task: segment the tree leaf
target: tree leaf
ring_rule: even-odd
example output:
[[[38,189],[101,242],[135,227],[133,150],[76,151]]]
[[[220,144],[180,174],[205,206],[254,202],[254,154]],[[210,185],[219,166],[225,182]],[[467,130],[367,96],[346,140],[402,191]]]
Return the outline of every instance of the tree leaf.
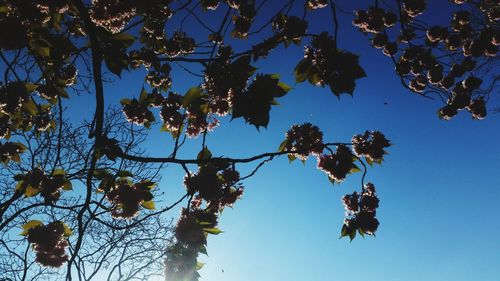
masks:
[[[139,99],[139,103],[142,103],[147,99],[148,95],[147,91],[143,88],[142,88]]]
[[[211,154],[210,150],[206,147],[200,151],[197,156],[197,160],[207,160],[211,158],[212,156],[212,152]]]
[[[66,223],[62,223],[64,230],[64,236],[69,237],[71,234],[72,236],[73,231],[71,229]]]
[[[135,37],[129,34],[125,33],[121,33],[113,35],[112,40],[117,41],[118,41],[126,48],[127,48],[133,44],[136,39]]]
[[[62,189],[67,191],[72,190],[72,185],[71,181],[66,179],[63,184],[62,187]]]
[[[312,65],[311,61],[307,59],[302,59],[296,66],[294,70],[295,82],[297,83],[301,83],[305,81],[308,77],[309,75],[309,71]]]
[[[29,230],[33,228],[44,224],[39,220],[30,220],[22,226],[23,230],[20,234],[20,235],[24,236],[28,235]]]
[[[64,169],[56,169],[52,172],[52,176],[66,176],[66,173]]]
[[[202,92],[200,87],[193,87],[189,89],[184,96],[183,99],[182,103],[184,107],[188,107],[189,105],[198,100],[202,97]]]
[[[155,209],[155,205],[154,201],[150,200],[148,201],[144,201],[141,203],[142,207],[147,208],[145,209],[153,210]]]
[[[22,110],[27,113],[33,116],[37,115],[37,108],[35,103],[30,99],[31,100],[28,100],[24,103],[22,105]]]
[[[25,197],[31,197],[37,195],[40,191],[39,189],[32,187],[34,186],[28,185],[26,188],[26,189],[24,193]]]
[[[196,265],[196,270],[198,270],[202,269],[202,268],[205,264],[206,263],[200,262],[198,261]]]
[[[349,172],[349,173],[353,173],[360,172],[361,170],[357,165],[353,164],[353,169],[352,167],[350,171]]]
[[[217,235],[223,232],[224,231],[219,230],[221,229],[215,228],[203,228],[203,231],[210,234]]]
[[[119,171],[116,175],[118,177],[132,177],[134,176],[131,172],[124,170]]]
[[[203,247],[200,247],[199,252],[208,256],[207,250],[205,246],[201,246]]]
[[[279,82],[278,85],[281,89],[287,93],[291,90],[293,89],[293,88],[286,84],[282,82]]]
[[[284,151],[287,144],[288,144],[288,140],[286,139],[280,143],[278,150],[279,152],[283,152]]]
[[[351,241],[356,237],[356,233],[357,233],[356,229],[353,229],[349,234],[350,241]]]

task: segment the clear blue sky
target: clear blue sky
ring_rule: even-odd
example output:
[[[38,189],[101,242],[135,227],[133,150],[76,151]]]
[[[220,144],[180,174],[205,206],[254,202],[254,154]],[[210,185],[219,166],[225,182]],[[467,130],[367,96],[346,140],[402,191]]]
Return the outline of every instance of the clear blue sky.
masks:
[[[500,159],[500,148],[498,144],[500,115],[491,115],[484,121],[474,121],[465,112],[449,122],[439,120],[436,113],[440,104],[417,97],[403,88],[393,73],[393,67],[389,59],[376,50],[368,47],[368,41],[362,34],[355,32],[349,22],[352,18],[342,16],[340,40],[340,46],[359,54],[368,77],[361,80],[353,98],[344,95],[339,102],[328,90],[299,85],[272,110],[270,127],[258,134],[253,127],[241,126],[240,119],[216,131],[208,142],[209,147],[218,154],[233,155],[250,155],[254,152],[274,150],[284,137],[284,133],[293,123],[312,122],[320,127],[329,141],[347,141],[354,134],[369,129],[380,129],[394,144],[384,164],[369,171],[368,178],[377,186],[381,204],[377,215],[381,223],[376,238],[356,239],[351,243],[346,239],[338,239],[344,213],[340,197],[359,185],[359,178],[355,177],[339,186],[332,187],[324,174],[315,168],[316,160],[311,158],[304,167],[300,162],[289,164],[286,158],[278,159],[260,171],[258,175],[245,183],[246,189],[243,199],[236,204],[234,210],[225,210],[220,221],[220,226],[225,232],[209,239],[207,264],[201,272],[203,280],[234,281],[260,280],[267,281],[339,280],[362,281],[440,281],[444,280],[465,281],[475,280],[494,281],[499,279],[500,247],[495,234],[500,230],[500,179],[498,175]],[[273,53],[275,61],[258,65],[261,71],[279,72],[288,83],[293,84],[291,69],[300,57],[302,49],[293,47],[282,54]],[[319,11],[314,26],[328,27],[331,23],[322,16],[325,11]],[[429,16],[438,21],[438,12]]]
[[[276,150],[291,124],[309,122],[319,125],[328,141],[349,141],[353,135],[368,130],[381,130],[394,144],[384,164],[369,170],[367,179],[376,185],[381,202],[377,215],[381,223],[376,238],[338,239],[344,215],[341,197],[359,186],[359,176],[353,176],[343,184],[332,187],[324,173],[316,169],[316,159],[309,159],[304,166],[298,161],[290,165],[284,156],[267,165],[254,177],[246,181],[244,198],[236,203],[234,210],[225,209],[218,226],[225,232],[208,240],[208,256],[201,259],[207,263],[201,271],[202,280],[235,281],[279,281],[329,280],[372,281],[446,281],[499,281],[500,245],[495,239],[500,227],[500,180],[498,173],[500,160],[499,131],[500,115],[491,114],[483,121],[471,120],[470,114],[462,113],[450,121],[439,120],[436,113],[440,103],[421,98],[404,89],[395,75],[389,59],[368,45],[368,39],[351,26],[352,17],[341,15],[340,47],[359,54],[368,77],[360,80],[353,98],[343,95],[340,101],[327,90],[304,84],[298,85],[272,109],[270,126],[260,132],[238,120],[226,123],[209,136],[207,143],[214,155],[245,156]],[[302,55],[302,48],[291,47],[284,52],[275,51],[269,59],[256,63],[261,73],[280,73],[284,81],[293,86],[292,70]],[[161,186],[169,197],[166,201],[175,201],[183,191],[181,169],[166,169]],[[152,133],[150,153],[160,156],[168,155],[171,139],[169,135]],[[182,72],[174,75],[174,90],[182,92],[200,82]],[[329,10],[325,9],[314,13],[312,28],[329,29],[332,23],[326,16]],[[180,155],[193,158],[199,150],[199,139]],[[127,83],[120,91],[136,90],[128,96],[139,95],[140,83]],[[437,11],[427,16],[435,20],[443,20]],[[351,5],[364,6],[366,1],[352,1]],[[239,167],[243,174],[254,166]]]

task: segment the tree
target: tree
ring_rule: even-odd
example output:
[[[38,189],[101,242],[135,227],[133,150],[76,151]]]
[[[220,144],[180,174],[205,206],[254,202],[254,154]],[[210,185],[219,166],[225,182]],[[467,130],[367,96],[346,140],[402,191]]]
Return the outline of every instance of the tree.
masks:
[[[243,181],[257,174],[260,168],[277,157],[286,155],[291,162],[316,157],[319,169],[325,172],[332,183],[340,183],[351,173],[362,172],[359,190],[342,198],[348,214],[339,234],[354,240],[356,235],[375,235],[379,224],[375,214],[379,203],[374,184],[365,181],[368,168],[383,161],[390,142],[380,131],[365,131],[347,141],[327,142],[320,128],[309,123],[295,125],[287,132],[278,150],[241,158],[213,155],[205,143],[211,131],[233,119],[240,118],[257,129],[268,128],[271,108],[292,89],[273,73],[257,73],[256,64],[264,63],[273,50],[283,52],[292,45],[305,46],[304,58],[298,58],[293,74],[297,83],[307,82],[314,86],[328,87],[335,96],[354,93],[357,80],[367,76],[356,55],[340,47],[337,12],[346,12],[335,1],[309,0],[272,4],[267,1],[206,0],[198,1],[147,0],[36,1],[2,0],[0,4],[0,55],[4,76],[0,91],[0,156],[3,163],[0,208],[0,272],[8,280],[72,279],[91,280],[104,272],[109,280],[147,279],[163,269],[168,280],[198,280],[198,255],[206,252],[207,236],[219,234],[218,221],[223,209],[234,205],[243,193]],[[438,96],[443,103],[438,115],[447,120],[465,108],[476,120],[486,117],[486,103],[497,88],[496,57],[499,41],[499,5],[492,1],[454,1],[450,26],[437,26],[418,19],[426,8],[426,0],[397,0],[389,3],[376,1],[365,10],[354,11],[353,26],[370,36],[372,46],[389,56],[403,85],[423,97]],[[185,194],[172,204],[157,204],[165,191],[155,186],[167,164],[184,169]],[[113,105],[107,106],[112,98],[105,88],[115,80],[124,83],[120,77],[126,70],[145,78],[137,98],[121,94],[120,109]],[[172,135],[171,155],[148,156],[143,144],[154,129]],[[71,102],[76,95],[93,95],[96,110],[88,116],[74,116],[78,105]],[[315,23],[310,19],[317,9],[330,9],[334,28],[319,24],[322,31],[314,33],[307,32]],[[182,70],[196,80],[185,94],[174,93],[173,76]],[[201,138],[201,147],[187,159],[179,157],[186,143]],[[187,201],[175,226],[171,227],[164,213]],[[241,176],[237,167],[255,165],[251,173]],[[202,31],[187,35],[188,24],[197,25]],[[278,12],[268,16],[265,11],[269,6],[278,6]],[[302,14],[293,13],[300,6]]]

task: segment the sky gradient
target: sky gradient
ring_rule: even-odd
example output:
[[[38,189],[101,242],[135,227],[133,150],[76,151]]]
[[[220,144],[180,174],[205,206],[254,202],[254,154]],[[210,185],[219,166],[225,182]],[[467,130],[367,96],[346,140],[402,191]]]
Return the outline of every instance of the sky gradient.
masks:
[[[469,113],[460,113],[450,121],[440,120],[436,113],[442,103],[420,97],[403,88],[394,72],[390,59],[369,45],[369,40],[351,25],[352,15],[340,14],[339,47],[360,55],[360,62],[368,77],[359,80],[353,97],[343,94],[339,100],[327,89],[294,83],[293,68],[303,56],[303,47],[278,48],[271,53],[270,59],[256,61],[257,73],[279,73],[282,81],[294,87],[271,111],[271,121],[267,129],[256,130],[239,119],[231,121],[226,117],[221,120],[222,126],[208,136],[207,145],[214,156],[247,157],[266,152],[275,152],[285,136],[285,132],[294,124],[313,123],[323,131],[325,142],[349,142],[353,135],[369,130],[381,130],[393,144],[383,164],[370,168],[366,179],[375,184],[381,202],[376,214],[380,222],[376,237],[357,238],[350,243],[348,238],[339,239],[345,213],[340,197],[360,188],[360,174],[353,175],[340,185],[332,186],[325,174],[316,168],[316,160],[312,156],[304,165],[298,160],[289,165],[287,157],[279,157],[267,164],[253,177],[245,181],[245,193],[232,210],[226,207],[219,220],[219,228],[225,232],[208,238],[208,255],[200,258],[206,264],[200,272],[202,281],[282,281],[348,280],[353,281],[472,281],[499,281],[500,247],[495,236],[500,230],[500,180],[498,173],[500,160],[499,129],[500,114],[490,114],[482,121],[472,120]],[[142,72],[123,73],[122,79],[106,85],[106,104],[119,105],[119,99],[138,97],[145,77]],[[163,172],[159,188],[167,195],[159,206],[177,201],[185,192],[182,182],[183,169],[169,165]],[[163,157],[170,154],[173,142],[169,133],[160,133],[154,126],[146,143],[149,156]],[[329,8],[310,13],[310,32],[325,30],[331,32],[333,28]],[[173,90],[182,94],[201,81],[174,66]],[[77,116],[93,113],[93,95],[74,97],[70,102]],[[179,153],[179,159],[195,158],[202,144],[199,137],[188,142]],[[441,17],[447,0],[433,2],[425,18],[438,22],[449,18]],[[352,11],[353,7],[367,7],[367,1],[338,1],[346,11]],[[236,166],[242,175],[248,174],[256,165]],[[190,36],[197,37],[197,27],[188,23],[185,28]],[[166,215],[178,216],[180,206]],[[302,15],[300,8],[291,14]],[[222,11],[215,11],[213,17],[217,18]],[[248,46],[244,41],[233,46]],[[274,14],[271,9],[263,13]]]

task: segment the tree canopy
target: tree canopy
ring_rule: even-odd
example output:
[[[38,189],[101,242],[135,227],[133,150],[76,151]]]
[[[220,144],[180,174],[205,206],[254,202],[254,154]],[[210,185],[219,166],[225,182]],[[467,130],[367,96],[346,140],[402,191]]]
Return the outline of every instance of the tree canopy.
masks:
[[[375,129],[360,132],[347,140],[329,140],[318,126],[306,122],[292,125],[275,151],[265,151],[245,158],[213,154],[205,141],[221,126],[231,126],[234,118],[256,128],[256,134],[270,125],[272,109],[293,89],[276,73],[261,73],[257,66],[293,47],[303,48],[303,57],[290,58],[296,66],[288,72],[295,82],[328,89],[338,99],[346,95],[355,95],[357,82],[367,76],[357,54],[345,49],[339,37],[338,13],[352,14],[352,31],[365,33],[368,43],[394,64],[394,73],[407,90],[438,104],[438,117],[449,120],[462,111],[475,119],[485,118],[498,86],[498,60],[500,4],[492,0],[450,1],[450,13],[444,22],[428,22],[425,18],[427,3],[423,0],[372,1],[355,11],[344,11],[341,1],[325,0],[256,1],[252,0],[205,0],[195,1],[147,0],[143,1],[123,0],[0,0],[0,55],[3,80],[0,85],[0,159],[2,163],[0,203],[0,279],[13,280],[92,280],[104,272],[109,280],[147,279],[162,272],[168,280],[199,280],[199,254],[207,254],[207,236],[221,234],[218,224],[224,208],[233,207],[244,194],[244,180],[258,175],[259,169],[278,157],[285,156],[292,162],[316,158],[317,166],[333,184],[340,184],[352,173],[361,173],[358,190],[342,197],[346,212],[345,222],[339,224],[339,235],[351,240],[358,236],[374,236],[379,226],[376,212],[379,205],[375,184],[368,181],[370,166],[382,164],[391,144],[390,137]],[[178,165],[184,172],[185,193],[171,204],[159,203],[166,195],[159,183],[162,171]],[[146,148],[149,138],[156,131],[171,135],[171,148],[162,155],[149,155]],[[135,93],[110,93],[107,85],[126,84],[123,73],[135,73],[141,88]],[[318,9],[328,9],[333,27],[313,19]],[[189,91],[179,93],[175,75],[189,76]],[[92,96],[93,104],[85,105],[89,112],[81,113],[82,105],[71,101],[82,95]],[[181,214],[173,226],[167,212],[182,205]],[[197,151],[186,151],[186,143],[202,139]],[[252,166],[251,173],[240,175],[239,166]]]

